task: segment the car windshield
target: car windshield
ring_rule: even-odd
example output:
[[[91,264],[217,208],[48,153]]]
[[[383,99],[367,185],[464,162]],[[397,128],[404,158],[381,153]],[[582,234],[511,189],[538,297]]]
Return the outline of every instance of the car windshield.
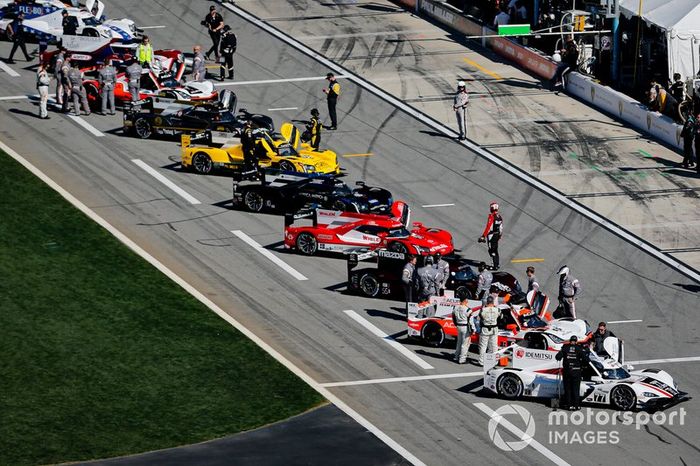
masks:
[[[620,380],[629,378],[630,374],[622,367],[610,368],[605,368],[601,362],[595,360],[591,360],[591,364],[594,366],[604,379],[609,380]]]
[[[333,194],[336,196],[348,196],[352,195],[352,191],[351,190],[348,186],[343,183],[343,184],[336,185],[334,189],[333,190]]]
[[[473,269],[467,264],[461,266],[455,273],[455,278],[466,281],[471,280],[476,278],[477,276]]]
[[[531,312],[518,316],[519,323],[522,328],[530,328],[528,329],[537,328],[543,328],[547,326],[547,323],[540,318],[536,313],[531,311]]]
[[[407,229],[403,228],[397,228],[395,229],[391,229],[389,232],[388,237],[398,238],[399,237],[406,237],[410,236],[410,232]]]
[[[97,26],[100,24],[101,24],[96,18],[92,17],[85,17],[83,18],[82,19],[83,23],[88,26]]]
[[[278,155],[281,157],[285,157],[298,156],[298,154],[295,150],[291,145],[287,143],[282,143],[284,144],[279,145],[277,149]]]

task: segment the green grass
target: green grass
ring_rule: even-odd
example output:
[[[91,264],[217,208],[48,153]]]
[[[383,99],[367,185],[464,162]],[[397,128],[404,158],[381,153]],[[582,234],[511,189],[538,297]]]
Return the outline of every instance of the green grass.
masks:
[[[0,207],[0,465],[52,463],[115,456],[192,443],[254,428],[304,411],[323,402],[322,397],[225,322],[98,226],[4,153],[0,152],[2,198]]]

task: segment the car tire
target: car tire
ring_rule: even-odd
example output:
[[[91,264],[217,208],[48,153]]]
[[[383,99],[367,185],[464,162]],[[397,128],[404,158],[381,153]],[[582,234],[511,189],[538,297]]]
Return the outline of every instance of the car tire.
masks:
[[[134,131],[136,135],[142,139],[147,139],[151,137],[152,133],[152,127],[149,121],[144,118],[137,118],[134,124]]]
[[[211,173],[213,168],[213,164],[211,159],[209,155],[203,152],[198,152],[193,155],[192,161],[192,167],[195,172],[201,174],[205,175]]]
[[[388,249],[391,251],[405,254],[409,253],[407,248],[403,243],[397,242],[393,242],[388,245]]]
[[[498,395],[506,399],[514,400],[520,397],[523,392],[523,384],[521,380],[517,375],[510,373],[505,373],[497,379],[496,386]]]
[[[264,199],[262,195],[258,192],[254,190],[245,192],[247,193],[244,196],[244,203],[247,209],[252,212],[262,212],[264,205]]]
[[[283,171],[293,172],[297,171],[293,163],[292,163],[288,161],[283,161],[279,163],[279,169]]]
[[[629,411],[635,408],[637,400],[634,390],[629,385],[618,385],[612,389],[610,396],[610,402],[613,408],[622,411]]]
[[[370,273],[363,274],[360,279],[359,284],[360,289],[365,296],[373,298],[377,297],[380,293],[380,286],[379,282],[377,278],[374,274]]]
[[[444,342],[445,338],[445,334],[443,329],[438,323],[434,322],[427,322],[421,330],[421,336],[422,340],[427,346],[436,347],[440,347]]]
[[[298,235],[296,242],[296,246],[297,250],[304,254],[309,256],[313,255],[317,252],[318,248],[318,243],[315,237],[311,233],[303,232]]]
[[[465,298],[470,299],[475,299],[474,294],[469,288],[463,285],[459,286],[455,289],[454,296],[457,298],[461,300]]]

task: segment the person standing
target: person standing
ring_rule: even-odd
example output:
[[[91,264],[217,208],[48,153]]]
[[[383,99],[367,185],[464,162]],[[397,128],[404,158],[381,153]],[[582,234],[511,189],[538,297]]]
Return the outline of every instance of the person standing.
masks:
[[[65,59],[65,49],[61,47],[56,57],[54,72],[54,76],[56,79],[56,101],[58,105],[63,105],[63,97],[64,91],[63,87],[62,70]]]
[[[602,321],[598,324],[597,331],[593,335],[591,343],[591,350],[598,355],[602,357],[606,357],[610,356],[605,349],[604,345],[604,341],[609,337],[615,337],[614,333],[608,330],[607,327],[606,322]]]
[[[37,72],[37,88],[39,92],[40,98],[40,118],[45,119],[49,119],[47,107],[49,90],[49,87],[51,79],[48,72],[45,67],[44,63],[40,63]]]
[[[24,19],[24,14],[20,12],[15,20],[12,21],[8,27],[7,34],[13,42],[13,45],[8,59],[8,63],[12,64],[14,63],[13,58],[15,53],[18,48],[22,50],[26,61],[31,61],[26,48],[26,31],[23,23]]]
[[[193,59],[193,81],[204,81],[206,78],[206,71],[205,58],[201,50],[201,46],[197,45],[193,47],[194,58]]]
[[[685,83],[682,81],[680,73],[674,73],[673,78],[673,82],[669,88],[670,93],[675,99],[678,103],[682,103],[685,99]]]
[[[206,54],[205,56],[208,61],[212,52],[215,54],[217,63],[220,59],[219,52],[219,43],[221,36],[221,32],[224,26],[223,17],[216,11],[216,7],[212,5],[208,14],[205,18],[202,24],[207,26],[210,37],[212,41],[212,46]]]
[[[234,78],[234,73],[233,56],[237,48],[237,38],[235,33],[231,29],[230,25],[225,25],[223,28],[220,43],[221,64],[220,69],[220,80],[223,81],[228,73],[228,79],[233,80]]]
[[[444,296],[444,291],[449,280],[450,274],[450,267],[448,262],[443,259],[441,254],[437,253],[435,256],[435,269],[439,272],[441,279],[438,286],[438,296]]]
[[[564,344],[555,357],[557,361],[563,361],[564,407],[570,410],[580,410],[580,386],[582,370],[588,362],[589,358],[589,353],[581,346],[577,344],[578,338],[574,335],[570,337],[569,342]]]
[[[480,310],[480,319],[481,323],[480,327],[479,350],[479,360],[478,365],[483,367],[484,361],[484,356],[486,352],[493,352],[497,350],[498,327],[497,329],[498,319],[500,312],[496,305],[492,296],[487,297],[486,305]]]
[[[333,73],[328,73],[325,79],[329,81],[329,87],[322,90],[327,96],[327,102],[328,106],[329,116],[331,120],[331,126],[327,129],[333,130],[337,130],[337,116],[336,109],[337,101],[341,91],[340,86],[335,77]]]
[[[459,305],[454,308],[452,315],[452,319],[454,324],[457,329],[457,341],[456,350],[453,356],[453,360],[459,364],[465,364],[468,357],[468,351],[470,343],[470,314],[471,310],[468,306],[468,299],[464,296]]]
[[[257,162],[255,154],[255,138],[253,132],[253,124],[251,119],[246,119],[240,138],[242,148],[244,164],[244,174],[248,175],[257,172]]]
[[[64,60],[63,64],[61,68],[61,80],[63,93],[62,100],[62,106],[61,111],[68,114],[70,105],[70,100],[72,96],[71,85],[69,77],[69,74],[71,70],[71,59],[68,55]]]
[[[404,266],[402,272],[402,286],[403,286],[406,304],[406,313],[408,313],[408,304],[415,301],[416,287],[418,280],[416,265],[417,261],[416,256],[410,255],[407,262]]]
[[[500,240],[503,234],[503,220],[499,212],[499,205],[495,202],[491,202],[489,207],[490,211],[489,215],[487,219],[487,223],[482,235],[479,239],[479,242],[487,242],[488,252],[492,259],[493,266],[492,270],[498,270],[500,266],[500,260],[498,248]]]
[[[539,291],[539,284],[535,275],[535,268],[532,266],[528,266],[526,270],[527,280],[528,278],[528,285],[526,294],[532,291],[536,291],[535,292]]]
[[[482,305],[485,305],[488,294],[493,280],[493,276],[491,272],[487,269],[486,263],[482,261],[478,267],[478,273],[476,295],[476,299],[482,300]]]
[[[126,69],[126,75],[128,79],[128,89],[131,96],[131,102],[134,103],[140,99],[140,83],[141,77],[143,70],[137,59],[132,59],[130,65]]]
[[[575,301],[580,293],[581,290],[579,281],[571,275],[568,266],[564,265],[558,272],[559,278],[559,293],[558,298],[559,304],[565,317],[571,317],[576,320]]]
[[[99,83],[101,87],[101,96],[102,98],[100,115],[106,115],[108,106],[110,115],[115,115],[115,100],[114,91],[116,83],[116,71],[111,62],[109,58],[106,63],[99,71]]]
[[[432,296],[437,296],[439,284],[441,280],[441,275],[434,266],[434,261],[432,256],[426,256],[424,266],[419,268],[417,272],[420,282],[419,301],[422,302],[427,301]]]
[[[457,93],[455,94],[453,106],[457,120],[459,131],[459,140],[465,140],[467,132],[467,107],[469,103],[469,98],[464,81],[459,81]]]
[[[307,125],[307,129],[310,138],[309,142],[312,148],[317,151],[319,150],[321,139],[321,133],[322,125],[319,118],[319,113],[318,109],[314,108],[311,111],[311,119]]]
[[[683,168],[688,168],[693,166],[696,161],[693,152],[693,140],[695,136],[695,128],[696,124],[695,117],[691,114],[689,114],[684,124],[680,135],[683,139],[683,155],[684,157],[682,163]]]
[[[71,87],[71,93],[73,100],[73,109],[75,117],[80,115],[80,107],[82,103],[83,115],[90,115],[90,110],[87,98],[87,94],[83,83],[84,75],[79,66],[79,62],[72,62],[72,67],[68,74]]]
[[[148,36],[144,35],[141,44],[139,44],[136,50],[136,56],[139,64],[144,67],[152,68],[153,56],[153,49]]]
[[[67,10],[63,10],[62,15],[62,25],[63,35],[77,35],[78,23],[76,16],[70,16]]]

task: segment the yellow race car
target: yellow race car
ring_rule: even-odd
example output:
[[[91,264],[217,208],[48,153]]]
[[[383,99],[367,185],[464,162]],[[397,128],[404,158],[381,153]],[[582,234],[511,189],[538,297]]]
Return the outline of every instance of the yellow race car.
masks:
[[[275,133],[265,130],[257,130],[256,151],[260,168],[274,168],[284,171],[309,173],[339,174],[340,170],[336,153],[330,150],[316,151],[308,143],[300,143],[300,133],[292,123],[284,123],[280,129],[280,133]],[[242,147],[240,143],[225,145],[221,147],[197,146],[192,144],[192,136],[182,134],[181,139],[182,144],[181,155],[181,164],[183,169],[192,169],[199,174],[207,174],[219,168],[241,170],[244,164]]]

